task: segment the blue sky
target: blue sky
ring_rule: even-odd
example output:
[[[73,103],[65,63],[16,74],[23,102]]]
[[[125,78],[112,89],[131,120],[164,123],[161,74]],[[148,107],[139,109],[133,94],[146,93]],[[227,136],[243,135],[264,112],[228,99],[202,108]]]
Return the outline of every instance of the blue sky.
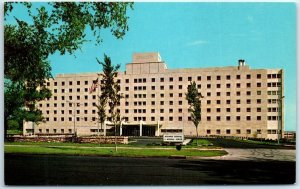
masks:
[[[57,54],[50,57],[54,77],[58,73],[100,72],[100,67],[95,58],[103,59],[104,52],[111,57],[113,63],[121,63],[121,70],[125,71],[125,64],[130,62],[133,52],[160,52],[162,58],[167,64],[169,69],[182,68],[229,66],[237,66],[237,59],[245,59],[250,68],[283,68],[285,72],[285,122],[286,130],[296,130],[296,9],[295,3],[135,3],[134,10],[129,12],[129,30],[123,40],[117,40],[107,31],[102,31],[103,43],[99,46],[95,46],[93,42],[85,44],[81,51],[77,51],[75,55],[69,55],[61,56]],[[87,33],[88,39],[94,40],[91,34]]]

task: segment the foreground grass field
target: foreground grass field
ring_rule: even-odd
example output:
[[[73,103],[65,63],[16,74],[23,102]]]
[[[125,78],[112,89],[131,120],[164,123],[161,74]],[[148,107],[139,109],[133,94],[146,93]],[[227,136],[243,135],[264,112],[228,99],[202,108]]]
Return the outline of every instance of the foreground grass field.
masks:
[[[47,146],[46,145],[42,146],[38,145],[5,145],[4,149],[5,153],[41,154],[50,154],[73,155],[92,155],[111,156],[115,156],[138,157],[157,157],[180,156],[199,156],[203,157],[218,156],[226,155],[228,153],[223,150],[209,150],[187,149],[183,149],[179,151],[174,148],[167,148],[169,149],[161,148],[147,148],[119,147],[116,153],[114,147],[88,147],[80,146],[82,147],[76,146],[55,146],[51,145]]]

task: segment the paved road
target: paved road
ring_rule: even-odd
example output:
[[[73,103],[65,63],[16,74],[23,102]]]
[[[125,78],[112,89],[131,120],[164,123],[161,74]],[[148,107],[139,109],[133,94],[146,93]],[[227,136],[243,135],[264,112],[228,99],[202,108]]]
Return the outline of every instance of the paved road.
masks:
[[[246,149],[228,148],[223,149],[228,152],[228,155],[215,157],[200,158],[203,159],[226,160],[245,160],[264,161],[268,160],[289,161],[296,161],[296,150],[278,149]]]
[[[48,155],[35,155],[5,154],[5,181],[6,185],[189,185],[212,184],[291,184],[295,182],[295,172],[296,167],[294,161],[248,161],[226,160],[185,160],[161,158],[124,158],[116,157],[112,158],[104,157],[62,156]],[[280,166],[280,171],[277,170]]]

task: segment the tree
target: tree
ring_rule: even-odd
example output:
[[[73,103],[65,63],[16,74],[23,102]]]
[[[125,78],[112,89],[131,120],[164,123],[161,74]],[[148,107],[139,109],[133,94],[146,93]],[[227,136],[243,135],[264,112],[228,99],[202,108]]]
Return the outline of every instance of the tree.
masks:
[[[101,87],[102,91],[101,96],[102,99],[107,99],[107,101],[109,108],[111,122],[112,122],[114,126],[115,144],[115,151],[117,151],[116,132],[117,125],[120,125],[121,122],[120,109],[117,107],[120,106],[120,98],[121,100],[122,96],[120,93],[120,86],[116,79],[118,75],[118,69],[120,68],[120,64],[115,65],[117,66],[112,65],[111,60],[107,55],[104,55],[104,62],[102,62],[97,59],[98,63],[103,66],[103,72],[102,76]]]
[[[107,100],[104,96],[100,95],[98,96],[99,100],[99,105],[96,105],[96,106],[98,110],[98,121],[101,125],[101,131],[103,127],[103,123],[105,122],[107,116],[106,115],[106,108]],[[99,129],[98,132],[99,134]]]
[[[197,147],[198,145],[198,126],[201,120],[201,98],[203,98],[203,97],[200,92],[199,94],[198,92],[197,86],[194,80],[193,82],[191,82],[187,89],[188,89],[188,92],[186,94],[186,98],[188,102],[190,105],[191,115],[191,119],[196,129],[197,137]]]
[[[96,38],[96,44],[100,44],[102,40],[100,33],[101,29],[109,29],[116,38],[122,39],[128,29],[126,12],[128,7],[132,9],[134,3],[86,2],[63,2],[35,3],[25,2],[21,3],[9,2],[5,2],[4,7],[4,16],[5,20],[10,17],[15,19],[17,24],[5,23],[4,30],[4,52],[5,100],[5,138],[8,125],[7,127],[8,120],[17,119],[23,119],[27,121],[33,121],[37,123],[43,120],[42,112],[36,107],[36,102],[51,97],[51,92],[45,86],[46,81],[51,78],[51,69],[50,62],[47,60],[50,55],[58,52],[62,55],[66,53],[72,54],[81,47],[83,43],[87,42],[85,31],[90,28]],[[28,11],[28,19],[24,20],[14,17],[14,7],[22,4]]]

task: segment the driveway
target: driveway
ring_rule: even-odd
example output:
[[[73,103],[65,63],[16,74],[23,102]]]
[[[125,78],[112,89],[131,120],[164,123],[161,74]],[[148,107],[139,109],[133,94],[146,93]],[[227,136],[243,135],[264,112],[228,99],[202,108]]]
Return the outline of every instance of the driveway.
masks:
[[[225,160],[248,160],[263,161],[267,160],[288,161],[296,161],[296,150],[278,149],[246,149],[228,148],[224,148],[224,150],[228,152],[228,155],[215,157],[206,157],[202,159],[206,159]]]

